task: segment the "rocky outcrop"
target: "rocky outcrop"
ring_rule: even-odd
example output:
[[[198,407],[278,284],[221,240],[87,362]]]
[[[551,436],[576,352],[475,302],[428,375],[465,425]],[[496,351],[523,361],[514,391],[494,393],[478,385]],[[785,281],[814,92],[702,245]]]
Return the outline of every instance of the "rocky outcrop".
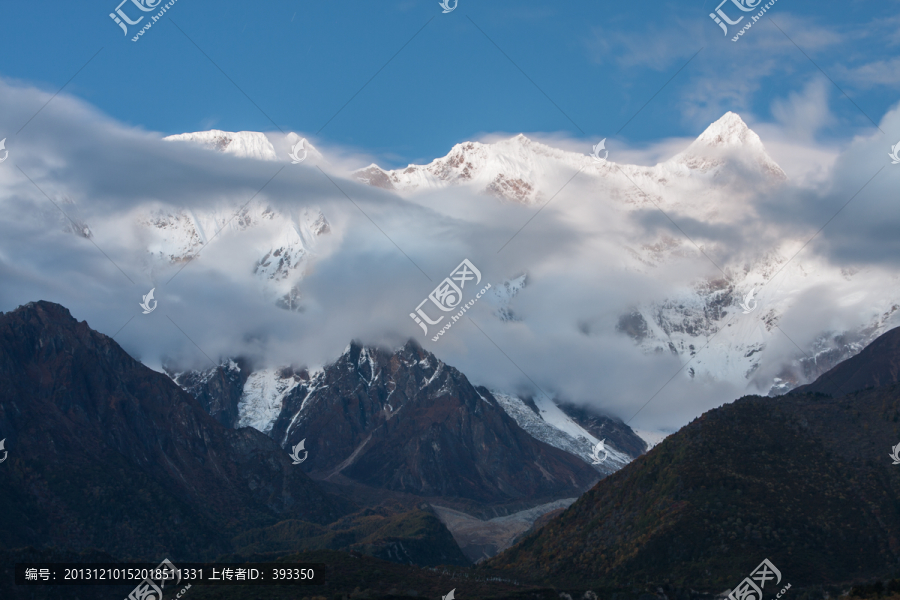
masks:
[[[577,457],[537,440],[521,429],[486,390],[480,394],[464,375],[412,342],[395,352],[366,348],[353,343],[338,360],[290,392],[271,433],[286,449],[304,440],[309,456],[302,466],[312,477],[340,481],[343,477],[372,487],[425,496],[457,497],[484,503],[503,503],[526,499],[535,502],[579,495],[599,478],[598,473]]]

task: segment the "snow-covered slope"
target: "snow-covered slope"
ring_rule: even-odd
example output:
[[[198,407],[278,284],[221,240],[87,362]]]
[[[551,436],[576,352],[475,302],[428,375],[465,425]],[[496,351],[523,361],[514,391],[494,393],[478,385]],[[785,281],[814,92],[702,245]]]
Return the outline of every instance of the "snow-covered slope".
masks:
[[[769,157],[759,136],[748,128],[740,116],[732,112],[727,112],[724,116],[710,126],[686,149],[668,161],[667,165],[681,165],[692,171],[705,173],[723,165],[730,159],[742,156],[746,157],[746,164],[751,165],[760,172],[778,181],[787,180],[786,173]]]
[[[252,229],[265,229],[264,242],[254,244],[258,257],[254,269],[263,285],[264,293],[275,299],[276,304],[286,309],[297,310],[300,294],[298,285],[310,260],[314,256],[317,238],[331,231],[329,222],[319,208],[275,209],[264,201],[253,200],[236,214],[232,206],[223,206],[217,209],[195,210],[172,208],[157,208],[138,216],[138,223],[147,239],[147,249],[151,259],[151,265],[181,263],[192,259],[214,237],[227,232],[237,233]],[[230,132],[213,130],[168,136],[167,141],[193,143],[209,150],[233,154],[238,157],[272,161],[291,161],[290,150],[302,141],[298,154],[313,164],[323,157],[307,140],[292,132],[285,136],[270,136],[257,132]]]
[[[647,443],[647,451],[648,451],[660,443],[672,433],[670,432],[655,431],[636,429],[632,430]]]
[[[427,165],[409,165],[406,169],[386,171],[374,164],[353,173],[357,179],[367,184],[391,190],[408,191],[438,188],[462,183],[475,185],[479,189],[504,199],[533,204],[538,198],[536,183],[557,169],[559,162],[567,160],[569,153],[534,142],[521,134],[516,137],[491,144],[468,142],[455,145],[446,157],[440,158]]]
[[[138,222],[147,240],[147,249],[153,265],[177,264],[190,260],[215,236],[225,233],[240,233],[252,228],[264,230],[265,236],[256,236],[255,252],[258,257],[254,269],[267,295],[275,299],[276,303],[284,308],[297,309],[298,285],[310,260],[314,257],[318,237],[330,233],[330,226],[324,214],[317,208],[300,208],[296,211],[279,211],[263,202],[252,201],[236,215],[230,207],[217,210],[172,210],[158,209],[140,216]]]
[[[737,271],[732,279],[701,280],[674,290],[667,298],[642,301],[620,316],[617,328],[648,354],[669,352],[691,363],[682,373],[683,377],[732,382],[751,392],[758,390],[764,393],[779,394],[812,380],[841,361],[857,353],[869,343],[893,326],[900,299],[900,280],[885,281],[877,271],[859,271],[851,276],[828,263],[789,261],[790,253],[783,251],[771,255],[743,273]],[[766,358],[766,349],[775,342],[795,343],[788,339],[789,333],[778,327],[782,316],[811,290],[828,289],[837,295],[850,297],[861,289],[876,289],[880,280],[885,289],[852,328],[833,329],[826,324],[812,345],[799,351],[796,360],[787,362],[774,377],[771,372],[757,373]],[[746,314],[742,306],[751,290],[755,294],[747,306],[756,308]],[[765,284],[769,275],[783,268],[778,277]]]
[[[288,369],[281,370],[275,369],[264,369],[251,374],[245,383],[242,396],[238,406],[239,415],[237,427],[249,426],[268,434],[281,411],[284,398],[300,383],[301,379]]]
[[[791,260],[809,235],[779,241],[772,249],[753,257],[742,256],[720,265],[725,273],[672,285],[666,297],[636,299],[632,307],[623,306],[615,329],[631,338],[647,354],[665,352],[678,356],[683,363],[691,361],[681,376],[729,382],[749,391],[779,393],[809,381],[843,359],[850,357],[891,326],[900,301],[900,280],[884,282],[886,289],[854,326],[838,328],[824,326],[817,340],[787,361],[776,376],[771,368],[759,373],[769,347],[787,334],[778,328],[782,316],[807,292],[820,286],[850,295],[852,286],[877,289],[878,272],[847,271],[812,258]],[[471,142],[454,145],[449,154],[426,165],[409,165],[406,169],[384,170],[374,164],[353,173],[359,181],[411,196],[447,186],[468,186],[476,192],[494,195],[506,201],[534,204],[548,200],[574,172],[586,187],[621,213],[662,210],[682,220],[739,228],[748,217],[755,216],[757,199],[780,189],[788,180],[780,166],[768,155],[761,140],[736,113],[728,112],[710,126],[680,154],[651,167],[615,163],[613,153],[603,162],[588,155],[556,149],[520,135],[490,144]],[[657,279],[685,258],[705,261],[707,256],[728,255],[729,248],[704,246],[702,254],[691,241],[663,233],[648,239],[625,239],[619,259],[625,270],[644,274],[649,279]],[[509,279],[489,296],[498,319],[518,320],[513,297],[526,293],[527,276],[511,274]],[[745,317],[741,304],[752,290],[758,309]],[[591,335],[591,324],[582,325],[584,334]]]
[[[603,473],[607,474],[618,470],[631,461],[631,457],[617,450],[607,441],[604,445],[609,457],[598,465],[593,465],[592,452],[595,445],[600,441],[568,417],[552,402],[543,397],[533,399],[539,413],[532,410],[521,398],[492,390],[492,395],[496,398],[504,410],[516,421],[519,426],[535,438],[548,444],[577,456]]]
[[[171,141],[184,141],[198,144],[206,148],[240,156],[262,160],[277,160],[276,153],[272,144],[264,133],[243,131],[244,132],[228,132],[217,130],[187,133],[168,136],[163,139]]]

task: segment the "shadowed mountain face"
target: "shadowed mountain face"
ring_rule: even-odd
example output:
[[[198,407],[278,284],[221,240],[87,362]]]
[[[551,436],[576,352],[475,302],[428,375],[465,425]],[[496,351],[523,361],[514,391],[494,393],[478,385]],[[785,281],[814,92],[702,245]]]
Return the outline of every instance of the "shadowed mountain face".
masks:
[[[900,328],[895,328],[880,336],[857,355],[837,365],[822,375],[812,383],[797,388],[791,393],[822,393],[834,396],[847,394],[869,388],[880,387],[900,381]]]
[[[489,504],[499,504],[527,500],[533,503],[578,495],[599,479],[599,474],[579,458],[537,440],[521,429],[486,390],[477,391],[462,374],[412,342],[394,353],[353,345],[336,361],[291,392],[271,433],[286,449],[304,439],[310,457],[301,465],[311,476],[339,483],[348,479],[372,487],[424,496],[458,498]]]
[[[226,427],[234,428],[238,421],[238,405],[246,382],[250,372],[247,362],[239,358],[226,365],[219,365],[206,372],[190,371],[179,373],[167,370],[167,374],[181,387],[199,400],[204,409]]]
[[[581,406],[570,403],[562,402],[558,405],[564,413],[597,438],[609,440],[615,447],[632,456],[639,456],[647,450],[647,443],[638,436],[623,421],[600,414],[589,406]]]
[[[618,472],[600,482],[561,515],[485,565],[515,576],[562,582],[594,582],[614,586],[636,581],[665,582],[712,591],[733,588],[765,558],[769,558],[792,585],[834,584],[894,576],[900,552],[900,467],[893,465],[888,453],[900,440],[900,385],[894,384],[832,398],[819,394],[792,394],[775,398],[748,397],[708,412]],[[865,379],[845,378],[857,387],[866,382],[890,382],[895,376],[899,355],[893,331],[849,361],[851,369],[841,372],[866,373]]]
[[[252,429],[230,430],[208,415],[199,402],[164,375],[152,371],[130,357],[114,341],[74,319],[64,307],[48,302],[30,303],[0,317],[0,437],[5,438],[9,457],[1,466],[4,484],[0,487],[0,528],[5,548],[54,546],[61,549],[99,548],[123,558],[186,557],[195,560],[229,550],[229,538],[245,528],[269,526],[287,518],[326,524],[352,511],[351,503],[328,495],[294,465],[284,451],[268,437]]]

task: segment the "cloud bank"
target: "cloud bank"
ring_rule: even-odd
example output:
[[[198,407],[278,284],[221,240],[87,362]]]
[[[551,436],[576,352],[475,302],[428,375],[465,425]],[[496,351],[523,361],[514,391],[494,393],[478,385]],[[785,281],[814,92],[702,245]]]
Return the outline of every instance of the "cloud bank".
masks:
[[[61,94],[19,135],[6,134],[9,158],[0,168],[0,311],[39,299],[60,303],[154,369],[166,359],[199,369],[230,356],[247,355],[259,366],[293,365],[315,367],[334,360],[351,340],[396,347],[412,337],[476,383],[522,393],[545,393],[592,405],[622,418],[641,428],[676,428],[707,409],[763,389],[706,376],[688,377],[681,358],[668,352],[648,354],[617,329],[620,318],[639,303],[689,295],[696,281],[719,278],[777,251],[811,273],[829,270],[863,272],[852,282],[829,279],[818,288],[772,279],[786,306],[778,324],[791,338],[772,337],[760,373],[770,380],[779,370],[824,332],[853,328],[887,302],[898,277],[900,213],[895,208],[900,165],[890,165],[888,140],[878,131],[847,141],[814,176],[774,189],[738,163],[726,179],[713,181],[694,198],[655,198],[665,214],[632,189],[640,207],[623,208],[620,190],[583,177],[548,179],[560,192],[543,208],[503,202],[463,186],[403,196],[361,184],[350,176],[346,158],[318,166],[246,159],[161,140],[162,135],[117,123],[77,99]],[[302,311],[277,309],[252,272],[272,233],[263,227],[241,230],[224,221],[249,202],[265,204],[286,215],[321,209],[332,229],[322,237],[299,286]],[[523,273],[528,284],[505,306],[515,318],[500,320],[497,300],[480,301],[437,343],[424,336],[408,314],[466,257],[494,288]],[[161,264],[148,255],[146,234],[137,222],[154,210],[224,215],[218,227],[208,228],[202,252],[188,263]],[[2,81],[0,129],[16,131],[50,96],[38,90]],[[819,98],[822,90],[811,84],[803,95],[779,103],[776,114],[809,130],[829,121],[827,113],[804,113],[802,103]],[[645,246],[667,239],[678,241],[663,268],[642,267],[630,250],[649,255]],[[807,173],[826,155],[799,134],[795,145],[780,141]],[[880,128],[900,139],[900,111],[895,109],[881,120]],[[151,314],[143,315],[138,303],[152,287],[159,305]],[[657,147],[627,151],[636,159],[659,156]],[[705,353],[717,352],[714,340]]]

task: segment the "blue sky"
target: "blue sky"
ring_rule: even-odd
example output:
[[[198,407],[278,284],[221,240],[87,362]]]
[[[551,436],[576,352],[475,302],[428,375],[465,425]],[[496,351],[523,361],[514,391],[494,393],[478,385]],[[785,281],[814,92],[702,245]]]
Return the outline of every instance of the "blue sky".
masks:
[[[714,2],[608,2],[460,1],[456,11],[443,15],[437,0],[394,2],[256,2],[180,0],[136,43],[126,37],[108,15],[117,6],[116,0],[92,0],[88,2],[5,3],[0,32],[6,50],[0,58],[0,75],[54,92],[80,71],[64,89],[125,124],[166,134],[209,129],[300,132],[321,144],[334,144],[369,154],[381,165],[395,167],[444,155],[453,144],[491,133],[546,133],[593,142],[604,137],[635,147],[665,138],[695,135],[729,109],[739,113],[751,126],[761,122],[791,128],[818,144],[838,144],[874,127],[864,113],[876,122],[897,100],[900,83],[900,2],[802,3],[780,0],[767,13],[784,33],[765,17],[735,44],[709,18]],[[140,13],[128,1],[123,8],[134,19]],[[739,12],[729,2],[724,9],[735,18]],[[812,62],[852,98],[845,97]]]

